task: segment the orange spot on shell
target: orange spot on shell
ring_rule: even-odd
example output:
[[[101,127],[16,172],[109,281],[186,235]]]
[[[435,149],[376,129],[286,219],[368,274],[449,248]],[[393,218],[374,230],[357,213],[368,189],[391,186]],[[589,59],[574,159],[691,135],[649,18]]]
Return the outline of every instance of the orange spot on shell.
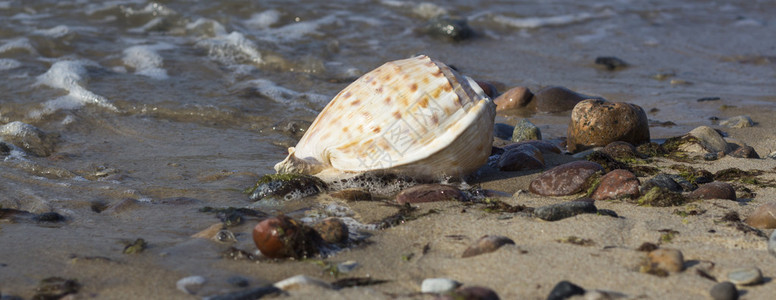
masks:
[[[389,96],[384,99],[384,100],[386,104],[390,104],[391,100],[391,97]]]
[[[344,94],[343,95],[344,98],[348,98],[352,95],[351,91],[348,91]]]
[[[410,88],[411,92],[413,92],[417,91],[418,87],[417,83],[412,83],[414,84],[411,84]]]
[[[379,133],[381,130],[382,129],[378,126],[372,129],[374,130],[371,130],[375,133]]]
[[[397,111],[393,113],[394,117],[397,119],[401,119],[402,116],[400,112]]]
[[[429,101],[428,97],[424,97],[417,103],[423,108],[424,108],[428,107],[428,103]]]
[[[360,100],[353,100],[355,101],[351,102],[351,105],[355,106],[359,104],[360,104]]]

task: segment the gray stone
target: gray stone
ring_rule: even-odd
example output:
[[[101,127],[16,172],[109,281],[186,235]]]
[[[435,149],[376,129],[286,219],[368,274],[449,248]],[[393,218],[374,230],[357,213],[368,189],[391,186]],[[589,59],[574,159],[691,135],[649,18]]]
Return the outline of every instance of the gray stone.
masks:
[[[740,115],[738,116],[732,117],[728,119],[721,122],[720,123],[721,126],[725,126],[731,128],[740,128],[751,127],[755,124],[752,119],[748,116],[744,115]]]
[[[54,146],[55,138],[46,134],[39,129],[31,125],[19,121],[16,121],[0,126],[0,138],[6,142],[13,144],[30,154],[42,157],[48,156],[52,154],[54,150]]]
[[[585,199],[581,199],[539,207],[535,209],[533,215],[538,218],[548,221],[555,221],[586,213],[596,213],[597,209],[592,199],[587,198]]]
[[[737,285],[743,286],[750,285],[755,285],[763,283],[763,276],[759,268],[752,267],[750,268],[741,268],[732,270],[728,272],[727,277],[729,281]]]
[[[494,126],[494,137],[495,137],[507,140],[511,140],[514,129],[514,127],[510,125],[501,123],[495,123]]]
[[[686,143],[679,146],[679,150],[686,152],[707,153],[711,152],[712,153],[722,152],[727,153],[733,150],[724,139],[721,134],[712,128],[707,126],[698,126],[687,134],[697,139],[698,143]]]
[[[561,300],[569,298],[576,295],[585,295],[585,289],[568,281],[565,280],[558,283],[551,291],[546,300]]]
[[[768,251],[774,256],[776,256],[776,230],[774,230],[770,236],[768,243]]]
[[[180,279],[176,284],[177,289],[182,291],[188,294],[193,295],[197,293],[202,287],[206,283],[206,279],[201,276],[191,276]]]
[[[641,188],[641,193],[644,194],[650,190],[654,187],[658,187],[666,189],[673,192],[683,192],[683,187],[679,184],[668,174],[661,173],[650,179],[645,182]]]
[[[738,291],[734,283],[727,282],[722,282],[715,285],[710,289],[710,296],[715,300],[735,300],[739,298]]]
[[[461,286],[461,283],[451,279],[443,278],[428,278],[423,281],[421,285],[421,293],[436,293],[438,294],[445,293],[452,291]]]
[[[542,140],[540,129],[535,125],[529,121],[525,119],[520,119],[515,126],[512,135],[512,141],[517,142],[529,140]]]

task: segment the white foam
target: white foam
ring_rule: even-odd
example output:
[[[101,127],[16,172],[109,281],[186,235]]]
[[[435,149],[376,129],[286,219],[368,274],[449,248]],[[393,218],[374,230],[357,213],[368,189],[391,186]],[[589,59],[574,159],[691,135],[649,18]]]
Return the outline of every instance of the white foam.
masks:
[[[161,80],[168,79],[169,77],[166,70],[162,68],[163,64],[163,57],[156,52],[159,50],[166,50],[174,48],[171,44],[161,43],[162,44],[150,45],[143,45],[133,46],[124,50],[123,63],[127,66],[135,69],[135,74],[146,76],[154,79]]]
[[[30,42],[26,37],[9,40],[0,47],[0,53],[3,53],[15,50],[25,50],[32,54],[37,54],[37,52]]]
[[[252,80],[245,83],[255,88],[258,93],[276,102],[287,104],[299,104],[301,99],[306,99],[311,102],[320,104],[328,102],[330,97],[324,95],[312,93],[305,93],[299,92],[283,87],[277,85],[272,81],[261,79]]]
[[[14,69],[19,67],[22,65],[19,61],[12,59],[4,58],[0,58],[0,71],[2,71]]]
[[[83,60],[76,61],[67,60],[54,63],[47,72],[37,77],[37,81],[35,85],[45,85],[53,88],[64,89],[70,94],[45,102],[42,109],[30,112],[30,117],[36,118],[46,114],[49,114],[61,109],[68,110],[78,109],[86,104],[94,104],[115,111],[119,111],[105,97],[98,95],[88,90],[83,86],[88,78],[88,73],[85,66],[100,66],[94,62]]]
[[[423,18],[430,19],[438,16],[445,15],[449,14],[447,9],[444,8],[433,3],[424,2],[417,5],[413,8],[413,13]]]
[[[249,40],[240,32],[234,31],[229,34],[223,35],[219,34],[214,37],[203,40],[197,43],[197,45],[208,49],[208,55],[217,60],[228,63],[230,62],[259,64],[263,62],[262,57],[255,44]]]
[[[603,12],[597,13],[590,13],[584,12],[580,13],[546,17],[532,17],[522,18],[508,17],[501,15],[497,15],[493,17],[493,21],[512,27],[523,28],[536,28],[550,26],[561,26],[585,21],[593,19],[608,17],[614,15],[614,12],[610,10],[604,10]]]
[[[257,29],[267,29],[272,25],[278,22],[280,18],[280,12],[276,10],[272,9],[273,10],[269,10],[259,13],[254,14],[244,23],[252,28]]]
[[[59,38],[64,36],[70,33],[71,31],[69,27],[64,25],[60,25],[47,29],[40,29],[36,30],[33,32],[34,34],[46,36],[54,38]]]

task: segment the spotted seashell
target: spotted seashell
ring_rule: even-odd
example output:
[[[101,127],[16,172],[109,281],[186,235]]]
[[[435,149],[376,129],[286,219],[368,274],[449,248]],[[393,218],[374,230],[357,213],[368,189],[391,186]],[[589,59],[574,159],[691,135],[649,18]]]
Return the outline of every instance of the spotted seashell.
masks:
[[[415,178],[436,179],[448,176],[461,176],[473,172],[485,163],[491,150],[496,105],[471,78],[461,75],[446,65],[426,56],[417,57],[389,62],[364,75],[344,89],[325,107],[295,147],[291,147],[287,158],[274,167],[278,173],[299,173],[315,175],[325,180],[344,175],[371,172],[409,175]]]

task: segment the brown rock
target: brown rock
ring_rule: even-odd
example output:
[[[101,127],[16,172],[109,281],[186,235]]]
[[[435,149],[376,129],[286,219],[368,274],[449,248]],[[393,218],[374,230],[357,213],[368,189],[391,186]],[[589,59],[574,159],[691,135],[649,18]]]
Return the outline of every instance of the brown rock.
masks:
[[[729,183],[715,181],[710,183],[704,184],[699,187],[688,195],[689,198],[694,199],[723,199],[736,200],[735,190]]]
[[[497,166],[500,171],[517,171],[541,169],[544,167],[544,158],[541,151],[537,148],[529,144],[525,144],[515,147],[510,147],[509,150],[502,154],[497,162]]]
[[[681,251],[674,249],[660,248],[649,252],[648,256],[649,260],[653,266],[659,269],[669,272],[680,272],[684,270],[684,264],[683,255]]]
[[[769,202],[759,206],[745,221],[750,226],[762,229],[772,229],[776,228],[776,202]]]
[[[618,199],[623,197],[636,198],[640,196],[639,189],[640,183],[637,177],[629,171],[622,169],[616,169],[604,175],[600,180],[600,184],[590,197],[596,200]]]
[[[641,157],[637,150],[635,146],[627,142],[621,141],[615,141],[605,146],[601,151],[607,154],[616,159],[627,159]]]
[[[457,188],[451,185],[437,184],[423,184],[408,188],[402,191],[395,197],[398,204],[431,202],[457,200],[458,201],[463,201],[466,199],[464,194]]]
[[[479,286],[473,286],[467,287],[460,288],[450,293],[441,295],[434,299],[441,300],[498,300],[500,299],[496,292],[488,288]]]
[[[329,217],[314,225],[313,227],[318,233],[322,239],[324,241],[331,244],[342,244],[348,241],[348,237],[349,231],[347,226],[341,219],[334,217]]]
[[[534,95],[528,88],[524,87],[514,87],[497,97],[494,102],[497,106],[497,111],[501,111],[513,109],[520,108],[527,106],[532,99]]]
[[[740,158],[760,158],[760,157],[754,149],[753,147],[749,146],[743,146],[728,154],[730,156]]]
[[[269,218],[262,221],[254,227],[252,235],[255,244],[264,256],[271,258],[288,258],[286,257],[301,258],[310,257],[318,252],[316,241],[315,231],[291,218],[281,214],[280,216]]]
[[[492,99],[499,95],[498,91],[494,85],[488,82],[484,81],[475,81],[480,87],[484,92],[486,95]]]
[[[576,152],[598,146],[605,146],[615,141],[624,141],[636,145],[650,141],[650,136],[647,116],[641,107],[632,104],[620,102],[610,102],[602,100],[584,100],[576,105],[572,112],[567,134],[567,147],[570,152]]]
[[[529,189],[532,193],[545,196],[558,196],[571,195],[579,192],[588,187],[590,177],[597,172],[602,171],[603,167],[597,163],[586,161],[575,161],[558,166],[546,171],[532,181],[529,186]]]
[[[470,257],[495,251],[504,245],[509,244],[515,245],[515,243],[513,240],[507,237],[495,235],[485,235],[479,239],[474,243],[467,248],[462,255],[462,258]]]
[[[589,96],[578,93],[563,87],[552,86],[542,89],[535,94],[533,101],[536,102],[538,112],[553,113],[567,111],[573,109],[577,103],[586,99],[598,99],[603,100],[602,98]]]

